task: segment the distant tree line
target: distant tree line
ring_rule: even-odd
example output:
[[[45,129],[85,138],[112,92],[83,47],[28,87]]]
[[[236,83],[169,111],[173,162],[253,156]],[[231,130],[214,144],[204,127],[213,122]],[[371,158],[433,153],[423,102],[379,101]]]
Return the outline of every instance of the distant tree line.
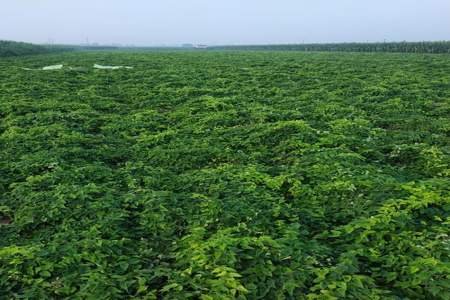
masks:
[[[209,46],[207,50],[234,50],[289,51],[326,51],[363,52],[392,52],[415,53],[450,53],[450,41],[437,41],[435,42],[391,42],[369,43],[341,43],[309,44],[289,44],[267,45],[236,45],[214,46]],[[70,51],[105,51],[112,50],[135,51],[156,51],[179,50],[184,50],[188,47],[123,47],[96,45],[38,45],[29,43],[0,40],[0,57],[18,56]]]
[[[9,57],[29,55],[44,54],[58,52],[73,51],[77,50],[76,46],[64,45],[41,45],[29,43],[21,42],[0,40],[0,57]]]
[[[105,50],[116,50],[120,48],[114,46],[90,45],[78,45],[48,44],[40,45],[22,42],[6,41],[0,40],[0,57],[5,57],[18,56],[51,53],[57,52],[76,51]]]
[[[50,51],[49,49],[43,46],[28,43],[9,41],[0,41],[0,57],[18,56],[38,54],[49,53]]]
[[[120,49],[120,48],[116,46],[98,45],[46,45],[46,47],[47,47],[54,50],[55,51],[92,51],[111,50],[116,50]]]
[[[450,53],[450,41],[438,41],[434,42],[390,42],[368,43],[336,43],[314,44],[290,44],[268,45],[248,45],[226,46],[214,46],[207,48],[213,50],[264,50],[269,51],[273,50],[286,51],[334,51],[357,52],[392,52],[415,53]]]

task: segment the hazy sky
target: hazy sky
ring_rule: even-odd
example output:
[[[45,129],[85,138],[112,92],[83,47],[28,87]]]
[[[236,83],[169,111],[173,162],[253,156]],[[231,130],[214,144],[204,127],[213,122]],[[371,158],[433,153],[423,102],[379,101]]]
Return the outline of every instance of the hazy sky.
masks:
[[[33,42],[78,43],[88,42],[145,45],[191,43],[220,44],[242,44],[365,41],[391,41],[450,40],[450,0],[270,0],[82,0],[0,0],[0,39],[17,40]]]

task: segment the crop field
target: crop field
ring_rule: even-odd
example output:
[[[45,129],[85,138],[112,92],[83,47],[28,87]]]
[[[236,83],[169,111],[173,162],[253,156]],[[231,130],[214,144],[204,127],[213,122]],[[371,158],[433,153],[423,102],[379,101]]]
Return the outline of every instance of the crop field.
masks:
[[[92,52],[2,58],[0,62],[0,299],[271,299],[450,299],[450,54],[332,53],[253,51]],[[94,64],[131,67],[118,69],[93,69]],[[42,71],[42,67],[63,64],[61,69]]]

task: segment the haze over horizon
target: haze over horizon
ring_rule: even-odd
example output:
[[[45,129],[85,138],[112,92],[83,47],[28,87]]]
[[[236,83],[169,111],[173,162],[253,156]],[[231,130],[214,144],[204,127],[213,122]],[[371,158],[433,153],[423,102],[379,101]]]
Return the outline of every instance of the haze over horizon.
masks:
[[[237,0],[220,1],[202,0],[180,1],[175,0],[157,1],[134,0],[126,1],[114,0],[78,1],[34,0],[17,0],[3,3],[0,21],[0,39],[40,43],[50,43],[73,44],[88,43],[110,44],[117,43],[141,46],[152,45],[173,45],[185,43],[199,43],[212,45],[225,44],[272,44],[338,42],[417,41],[450,40],[450,0],[399,0],[395,1],[381,0],[376,1],[346,0],[339,1],[317,0],[313,3],[301,0],[280,0],[276,2],[267,0],[248,0],[244,2]]]

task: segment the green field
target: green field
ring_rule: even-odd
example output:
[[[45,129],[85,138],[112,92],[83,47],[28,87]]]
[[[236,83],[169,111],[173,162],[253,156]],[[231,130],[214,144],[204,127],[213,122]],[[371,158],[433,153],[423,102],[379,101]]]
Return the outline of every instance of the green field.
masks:
[[[276,52],[191,52],[94,52],[57,54],[0,59],[0,299],[211,299],[450,299],[450,54],[380,54]],[[130,66],[134,69],[94,70],[93,64]],[[51,64],[65,64],[62,70],[43,71],[38,69]]]

